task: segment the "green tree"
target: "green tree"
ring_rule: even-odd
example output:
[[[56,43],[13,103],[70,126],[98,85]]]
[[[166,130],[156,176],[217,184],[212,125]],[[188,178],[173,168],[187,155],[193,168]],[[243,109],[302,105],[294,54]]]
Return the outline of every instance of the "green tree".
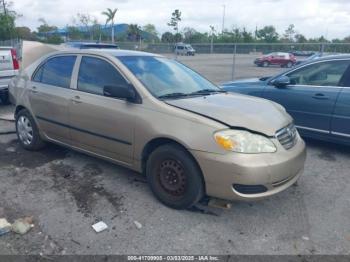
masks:
[[[63,43],[63,39],[57,34],[52,35],[48,36],[45,42],[49,43],[50,44],[59,44]]]
[[[174,42],[174,35],[170,32],[166,32],[164,33],[163,33],[161,37],[161,41],[165,43],[170,43]]]
[[[266,26],[263,28],[257,31],[257,38],[264,42],[271,43],[278,42],[279,36],[279,35],[276,31],[275,27],[271,25],[270,26]]]
[[[295,37],[295,41],[298,43],[306,43],[308,41],[304,35],[300,34],[296,34]]]
[[[87,34],[88,34],[91,40],[93,40],[93,24],[94,18],[87,13],[79,13],[77,14],[78,20],[85,29]]]
[[[177,10],[176,8],[172,14],[170,21],[170,22],[167,23],[168,26],[173,27],[173,30],[175,30],[177,34],[179,30],[179,23],[181,20],[181,13],[178,8]]]
[[[130,24],[128,27],[128,39],[132,41],[136,41],[140,40],[141,34],[141,29],[139,25],[135,24]]]
[[[31,32],[30,28],[26,27],[16,27],[15,29],[16,33],[16,36],[21,39],[28,40],[35,40],[35,35]]]
[[[13,3],[5,0],[0,0],[0,3],[2,8],[0,8],[0,40],[10,39],[14,37],[16,33],[15,28],[15,19],[21,16],[14,11],[10,9]]]
[[[115,42],[114,35],[114,21],[116,14],[116,12],[119,10],[116,8],[113,10],[109,8],[107,8],[107,10],[101,13],[106,16],[106,24],[105,22],[106,26],[110,21],[111,25],[111,40],[113,44]]]
[[[2,13],[0,13],[0,40],[4,40],[13,38],[15,31],[15,18],[13,15]]]
[[[48,33],[48,32],[57,30],[57,27],[56,26],[52,26],[48,25],[48,24],[44,18],[40,18],[37,20],[41,23],[37,29],[38,31],[38,33],[42,33],[43,34]]]
[[[67,35],[70,40],[79,40],[83,38],[83,36],[80,30],[75,26],[68,26],[66,27],[67,31]]]
[[[144,31],[155,36],[158,36],[158,33],[156,29],[155,25],[151,24],[147,24],[143,26],[142,29]]]
[[[183,41],[183,37],[182,34],[178,33],[174,34],[174,42],[182,42]]]
[[[287,40],[289,42],[293,42],[294,40],[295,35],[296,33],[294,24],[290,24],[286,30],[285,31],[284,36],[285,40]]]
[[[247,29],[244,27],[241,33],[242,34],[243,42],[246,43],[251,43],[255,41],[255,40],[252,33],[245,30]]]

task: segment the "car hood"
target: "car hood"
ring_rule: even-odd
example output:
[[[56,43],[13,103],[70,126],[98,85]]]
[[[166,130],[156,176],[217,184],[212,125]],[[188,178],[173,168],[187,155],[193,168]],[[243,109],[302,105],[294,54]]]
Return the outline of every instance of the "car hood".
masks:
[[[205,96],[172,100],[166,100],[167,103],[176,107],[202,115],[223,123],[231,127],[242,128],[258,132],[270,136],[274,136],[277,131],[290,123],[292,119],[282,106],[274,102],[259,98],[238,94],[232,94],[227,93],[223,94],[216,94]]]

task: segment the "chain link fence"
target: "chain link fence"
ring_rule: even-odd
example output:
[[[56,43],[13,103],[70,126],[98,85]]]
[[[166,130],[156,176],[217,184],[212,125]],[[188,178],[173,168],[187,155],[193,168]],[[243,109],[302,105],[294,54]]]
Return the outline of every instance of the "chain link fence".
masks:
[[[277,66],[269,66],[268,68],[258,67],[254,64],[254,60],[262,55],[274,52],[282,52],[293,53],[296,57],[297,61],[302,61],[314,54],[328,55],[341,54],[350,54],[350,43],[275,43],[271,44],[261,43],[217,43],[213,44],[209,43],[195,43],[191,44],[196,51],[196,56],[183,56],[174,54],[174,44],[168,43],[121,43],[117,43],[121,49],[138,50],[160,54],[173,58],[189,66],[202,74],[212,81],[219,84],[225,82],[238,79],[271,76],[288,69]]]
[[[116,42],[120,49],[134,50],[138,50],[160,54],[176,59],[194,69],[202,74],[210,80],[218,84],[229,81],[244,78],[250,78],[270,76],[274,75],[287,69],[279,66],[262,67],[258,67],[254,64],[254,60],[262,55],[274,52],[284,52],[293,53],[296,57],[298,61],[303,61],[313,54],[319,53],[324,55],[339,54],[350,54],[350,43],[276,43],[272,44],[260,43],[194,43],[190,45],[197,51],[195,56],[176,55],[174,51],[174,43],[148,43],[140,41],[138,42]],[[11,39],[13,40],[0,41],[0,46],[11,46],[17,49],[18,56],[21,57],[21,44],[23,42],[19,39]]]

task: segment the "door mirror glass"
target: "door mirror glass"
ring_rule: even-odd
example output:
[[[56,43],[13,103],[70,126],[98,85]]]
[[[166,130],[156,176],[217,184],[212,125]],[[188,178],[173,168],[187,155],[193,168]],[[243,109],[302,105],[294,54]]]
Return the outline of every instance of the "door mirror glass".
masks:
[[[272,84],[277,87],[280,88],[281,88],[285,87],[291,83],[290,80],[291,79],[287,76],[281,76],[277,78],[273,81],[273,83]]]
[[[134,101],[136,97],[136,94],[133,88],[130,84],[122,85],[124,84],[120,84],[111,86],[113,85],[104,86],[103,91],[104,96],[116,98],[125,99],[129,101]]]

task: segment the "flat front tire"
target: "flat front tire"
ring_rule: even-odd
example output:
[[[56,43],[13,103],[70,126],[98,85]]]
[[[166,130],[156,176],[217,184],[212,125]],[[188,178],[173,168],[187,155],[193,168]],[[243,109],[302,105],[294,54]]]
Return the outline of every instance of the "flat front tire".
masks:
[[[152,152],[148,159],[146,169],[146,174],[148,182],[153,193],[158,200],[167,206],[176,209],[184,209],[189,208],[196,204],[204,195],[204,183],[201,172],[197,164],[189,153],[181,147],[175,144],[167,144],[159,147]]]
[[[38,128],[33,118],[30,113],[27,109],[22,109],[17,113],[16,118],[16,131],[18,139],[22,147],[25,149],[33,151],[39,150],[45,146],[45,142],[41,139]]]

